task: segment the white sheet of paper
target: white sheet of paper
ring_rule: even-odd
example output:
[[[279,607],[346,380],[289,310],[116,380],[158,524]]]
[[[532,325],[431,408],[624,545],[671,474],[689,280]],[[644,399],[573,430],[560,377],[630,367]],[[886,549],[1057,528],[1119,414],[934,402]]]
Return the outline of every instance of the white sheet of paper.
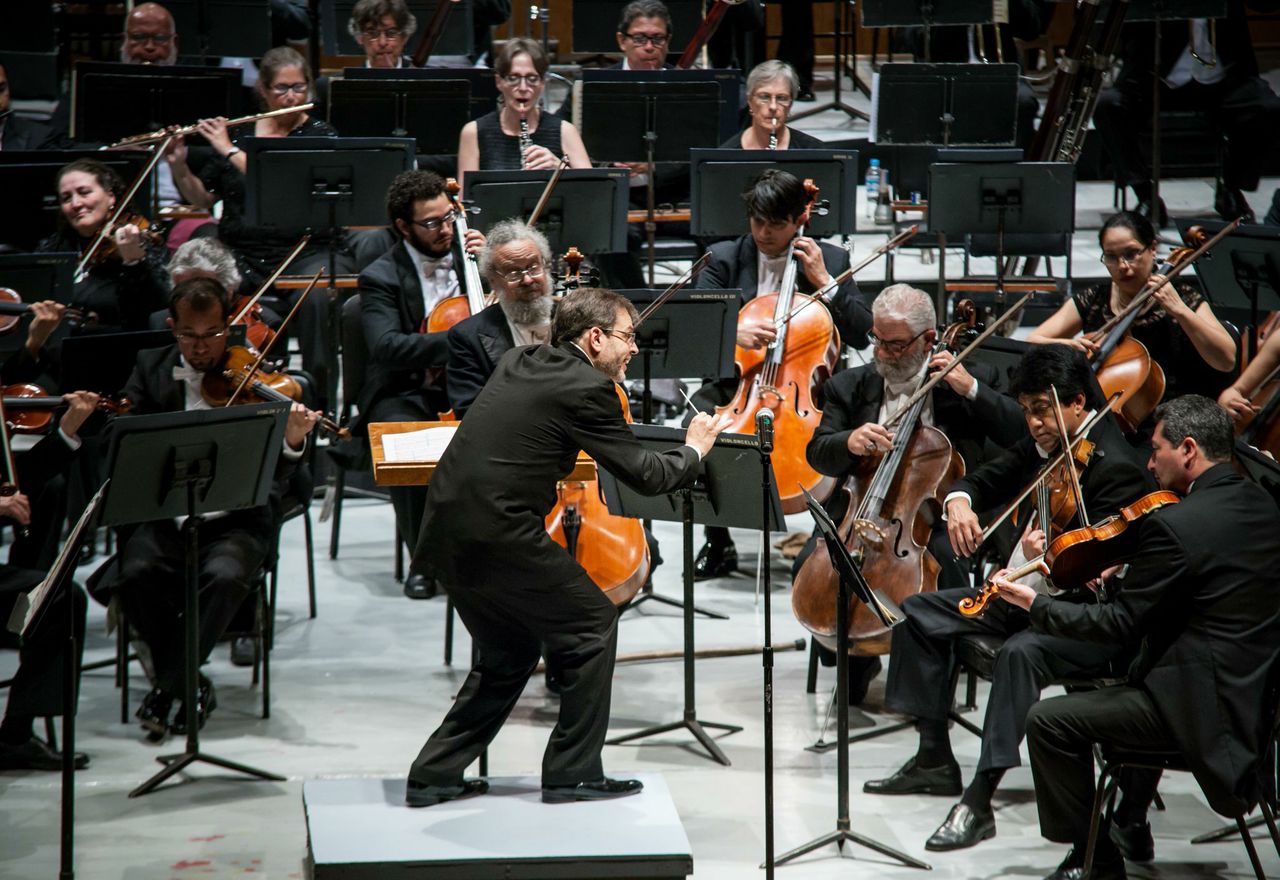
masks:
[[[384,459],[387,463],[423,462],[437,462],[442,456],[446,448],[458,429],[454,427],[433,427],[416,431],[382,435]]]

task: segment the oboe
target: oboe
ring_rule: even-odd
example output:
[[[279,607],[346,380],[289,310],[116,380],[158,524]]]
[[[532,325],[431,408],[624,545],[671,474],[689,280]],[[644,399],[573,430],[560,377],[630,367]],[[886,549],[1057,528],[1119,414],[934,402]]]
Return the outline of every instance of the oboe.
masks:
[[[768,150],[777,150],[778,145],[777,126],[777,117],[770,118],[771,128],[769,135],[768,146]]]
[[[521,168],[524,169],[528,167],[526,155],[527,151],[534,145],[529,132],[529,127],[526,115],[522,114],[519,123],[520,128],[519,139],[519,144],[521,156]]]

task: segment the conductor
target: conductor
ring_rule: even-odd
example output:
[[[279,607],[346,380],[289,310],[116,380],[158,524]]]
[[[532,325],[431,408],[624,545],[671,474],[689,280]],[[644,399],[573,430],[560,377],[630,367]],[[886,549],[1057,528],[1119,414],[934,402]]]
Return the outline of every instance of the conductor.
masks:
[[[565,297],[555,315],[550,344],[514,348],[504,355],[437,465],[412,565],[443,582],[478,648],[478,658],[449,712],[410,767],[406,795],[408,806],[426,806],[485,793],[488,782],[462,776],[497,733],[519,697],[542,652],[559,673],[563,685],[560,714],[545,751],[542,769],[542,801],[552,803],[621,797],[641,791],[641,781],[605,778],[600,755],[608,724],[618,611],[582,567],[546,534],[545,519],[556,501],[556,483],[571,472],[580,449],[636,490],[657,495],[689,485],[727,420],[700,413],[689,425],[684,446],[659,454],[643,449],[626,426],[617,387],[634,353],[636,311],[627,299],[609,290],[582,287]]]

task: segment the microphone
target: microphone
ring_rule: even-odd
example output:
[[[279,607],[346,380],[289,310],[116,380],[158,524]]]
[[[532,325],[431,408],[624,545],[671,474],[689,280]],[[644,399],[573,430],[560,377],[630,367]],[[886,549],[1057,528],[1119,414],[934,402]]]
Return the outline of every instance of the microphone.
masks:
[[[757,412],[755,419],[759,446],[762,452],[767,453],[773,452],[773,416],[772,411],[766,408],[762,408]]]

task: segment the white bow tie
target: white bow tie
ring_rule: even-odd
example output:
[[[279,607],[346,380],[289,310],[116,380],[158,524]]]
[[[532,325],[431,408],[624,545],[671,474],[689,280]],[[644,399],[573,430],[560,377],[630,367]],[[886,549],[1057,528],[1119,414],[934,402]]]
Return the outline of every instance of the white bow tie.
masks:
[[[174,366],[172,370],[173,380],[197,383],[202,382],[204,373],[189,366],[181,363]]]

